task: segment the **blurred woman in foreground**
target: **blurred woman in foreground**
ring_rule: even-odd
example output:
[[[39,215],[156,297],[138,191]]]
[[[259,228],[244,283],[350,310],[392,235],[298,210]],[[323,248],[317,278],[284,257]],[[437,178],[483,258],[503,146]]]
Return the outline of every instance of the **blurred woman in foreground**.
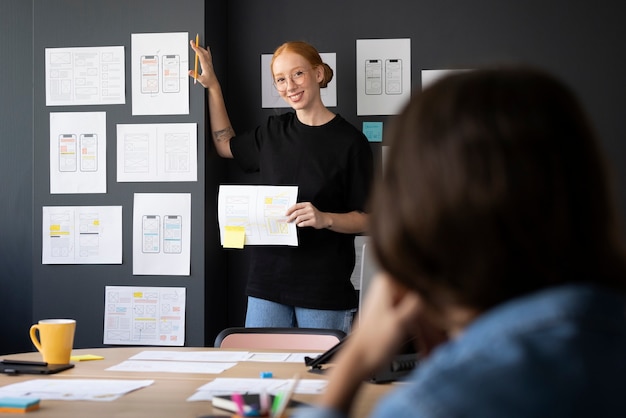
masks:
[[[445,332],[449,340],[435,347],[428,346],[428,338],[421,338],[423,353],[429,353],[407,379],[380,401],[372,417],[626,417],[626,332],[625,307],[626,271],[623,246],[604,156],[586,115],[569,88],[549,74],[530,68],[502,68],[466,72],[446,77],[413,98],[388,133],[391,147],[384,175],[379,179],[372,202],[371,231],[374,250],[384,272],[373,283],[355,329],[337,357],[329,376],[329,385],[317,407],[299,411],[298,417],[346,416],[363,381],[388,363],[403,340],[410,336],[432,335],[432,330]]]

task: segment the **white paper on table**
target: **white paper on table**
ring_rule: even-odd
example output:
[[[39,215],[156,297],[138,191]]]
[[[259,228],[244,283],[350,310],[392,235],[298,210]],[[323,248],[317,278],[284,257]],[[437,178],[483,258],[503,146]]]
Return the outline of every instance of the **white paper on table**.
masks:
[[[106,369],[108,371],[139,372],[161,372],[184,373],[217,374],[221,373],[230,368],[234,367],[238,363],[218,362],[178,361],[163,361],[141,360],[128,360]]]
[[[172,361],[205,362],[235,362],[244,360],[248,357],[249,353],[244,351],[166,351],[154,350],[152,351],[143,351],[129,358],[129,360],[151,360]]]
[[[44,400],[58,400],[107,401],[112,401],[128,393],[151,385],[155,381],[151,380],[135,380],[125,379],[121,380],[101,379],[33,379],[0,387],[0,397],[35,397]]]
[[[234,226],[245,227],[245,245],[279,245],[298,246],[298,240],[296,226],[292,223],[286,222],[286,210],[297,202],[298,186],[264,186],[242,185],[221,185],[219,189],[218,202],[218,218],[222,245],[224,244],[227,226]]]

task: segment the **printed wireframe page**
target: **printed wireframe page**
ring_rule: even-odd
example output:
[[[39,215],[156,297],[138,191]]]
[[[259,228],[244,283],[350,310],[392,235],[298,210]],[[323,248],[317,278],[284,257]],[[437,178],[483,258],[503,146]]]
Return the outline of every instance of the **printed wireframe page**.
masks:
[[[144,33],[131,35],[132,85],[132,115],[166,115],[189,114],[189,77],[187,71],[189,67],[189,35],[186,31],[176,33]]]
[[[133,275],[171,275],[190,276],[191,199],[191,193],[136,193],[134,197],[133,218]]]
[[[106,172],[106,112],[50,112],[50,194],[107,193]]]
[[[53,207],[43,207],[42,215],[42,264],[122,264],[122,206],[76,206],[55,206]]]
[[[176,123],[174,124],[117,124],[117,182],[136,182],[197,181],[197,123]]]
[[[104,328],[103,343],[108,344],[150,345],[169,346],[184,346],[185,335],[186,289],[182,287],[143,287],[121,286],[105,286]]]
[[[219,190],[218,203],[218,217],[222,246],[227,240],[230,227],[240,227],[245,228],[245,245],[277,245],[298,246],[298,240],[296,226],[286,221],[286,210],[297,202],[298,186],[263,186],[241,185],[221,185]]]
[[[109,47],[53,48],[46,48],[45,55],[46,106],[92,105],[113,104],[125,104],[125,59],[123,46],[111,46]]]

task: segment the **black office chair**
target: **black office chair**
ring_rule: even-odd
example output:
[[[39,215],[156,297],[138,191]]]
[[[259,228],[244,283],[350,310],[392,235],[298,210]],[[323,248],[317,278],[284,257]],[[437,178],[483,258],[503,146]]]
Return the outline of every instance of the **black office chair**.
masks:
[[[305,328],[258,328],[233,327],[222,330],[217,336],[214,343],[214,347],[223,348],[254,349],[288,349],[301,350],[324,351],[328,350],[342,340],[346,335],[344,331],[333,329]]]

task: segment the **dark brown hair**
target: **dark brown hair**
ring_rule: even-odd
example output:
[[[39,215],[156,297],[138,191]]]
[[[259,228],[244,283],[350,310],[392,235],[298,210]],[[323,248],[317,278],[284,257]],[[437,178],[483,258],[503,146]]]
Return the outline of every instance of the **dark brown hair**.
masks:
[[[588,119],[574,95],[562,82],[539,70],[526,68],[500,68],[470,71],[446,77],[421,93],[417,93],[397,119],[388,135],[390,148],[385,170],[373,193],[371,234],[380,265],[397,280],[417,291],[435,307],[450,302],[482,309],[531,291],[568,282],[590,282],[622,289],[626,287],[623,249],[615,207],[608,182],[606,164]]]

